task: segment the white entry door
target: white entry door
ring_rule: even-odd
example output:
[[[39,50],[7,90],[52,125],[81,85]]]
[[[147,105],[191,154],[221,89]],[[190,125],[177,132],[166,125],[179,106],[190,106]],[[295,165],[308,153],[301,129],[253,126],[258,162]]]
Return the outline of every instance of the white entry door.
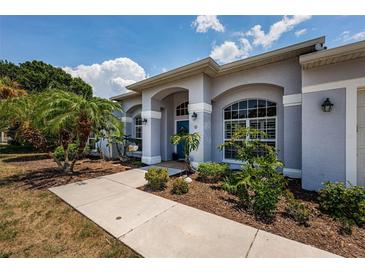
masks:
[[[357,185],[360,185],[365,186],[365,90],[359,90],[358,93],[358,97],[357,120]]]

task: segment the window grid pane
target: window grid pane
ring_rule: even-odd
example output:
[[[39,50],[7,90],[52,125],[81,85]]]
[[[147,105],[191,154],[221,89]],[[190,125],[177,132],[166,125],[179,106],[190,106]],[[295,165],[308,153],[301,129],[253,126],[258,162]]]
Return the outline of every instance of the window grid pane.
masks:
[[[186,103],[183,103],[178,106],[177,105],[176,112],[176,116],[181,116],[188,115],[188,102],[184,102]]]
[[[276,143],[276,103],[267,100],[257,99],[249,99],[234,103],[224,109],[224,139],[227,140],[231,139],[239,126],[250,127],[264,132],[267,136],[248,136],[252,139],[258,139],[265,143],[275,147]],[[226,146],[224,150],[224,155],[225,159],[230,159],[237,160],[237,152],[235,148]],[[271,118],[265,118],[267,117],[273,117]]]
[[[142,119],[139,115],[138,117],[135,117],[135,138],[138,139],[142,139]]]

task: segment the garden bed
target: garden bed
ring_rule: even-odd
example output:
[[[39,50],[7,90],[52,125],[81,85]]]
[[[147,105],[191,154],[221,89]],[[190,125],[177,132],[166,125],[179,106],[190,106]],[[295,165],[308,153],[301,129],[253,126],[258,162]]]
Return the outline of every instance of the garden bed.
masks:
[[[308,227],[298,224],[287,216],[285,212],[286,203],[283,198],[279,203],[277,212],[272,223],[264,223],[258,220],[241,206],[237,197],[228,193],[221,189],[221,183],[205,183],[198,181],[196,175],[192,175],[193,182],[189,184],[189,193],[182,195],[175,195],[171,193],[173,180],[169,180],[167,188],[162,191],[152,192],[153,194],[187,205],[263,230],[297,241],[346,257],[365,257],[365,229],[359,228],[355,226],[351,235],[342,235],[339,232],[341,226],[339,222],[333,220],[328,216],[322,213],[318,210],[317,193],[301,190],[299,181],[291,180],[289,186],[294,195],[308,206],[311,211],[311,216]],[[140,189],[151,192],[146,186]]]
[[[77,161],[72,174],[66,174],[60,170],[54,160],[48,157],[47,154],[23,154],[25,155],[10,156],[3,160],[3,161],[8,169],[17,169],[17,173],[4,174],[0,174],[0,185],[5,183],[14,182],[32,189],[39,189],[52,187],[97,177],[128,170],[132,168],[138,167],[138,162],[124,163],[123,164],[119,161],[106,161],[99,159],[91,159],[87,158]]]

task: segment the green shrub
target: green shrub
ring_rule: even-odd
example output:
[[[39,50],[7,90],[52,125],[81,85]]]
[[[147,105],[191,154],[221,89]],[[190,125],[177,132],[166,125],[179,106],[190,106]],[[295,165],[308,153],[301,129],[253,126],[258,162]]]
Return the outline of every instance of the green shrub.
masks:
[[[271,221],[273,217],[282,194],[283,194],[284,184],[281,179],[254,177],[248,176],[238,184],[236,188],[237,192],[236,194],[244,205],[255,214],[255,216],[264,221]]]
[[[335,219],[340,220],[343,225],[349,227],[355,224],[360,227],[365,224],[365,188],[360,186],[352,186],[346,187],[345,183],[341,182],[336,183],[330,182],[326,182],[323,189],[319,193],[319,202],[321,211],[328,214]],[[346,227],[345,230],[349,230]]]
[[[185,179],[180,177],[175,180],[174,180],[173,184],[172,193],[178,195],[180,195],[188,193],[189,189],[189,187],[188,183],[184,180]]]
[[[216,182],[223,177],[228,174],[229,170],[229,165],[224,163],[207,162],[199,164],[197,171],[199,176],[203,181],[207,181],[208,180],[212,182]]]
[[[267,134],[261,131],[255,129],[243,127],[238,127],[232,136],[232,138],[219,146],[222,151],[225,147],[234,148],[237,152],[237,159],[245,163],[241,166],[241,170],[237,178],[233,178],[227,177],[223,186],[224,189],[238,196],[243,205],[255,214],[255,216],[265,221],[271,221],[277,208],[277,204],[283,193],[286,183],[284,176],[278,171],[283,167],[283,163],[278,160],[276,151],[274,147],[260,141],[261,138],[265,138]],[[261,137],[256,139],[255,136]],[[248,135],[252,138],[247,138]]]
[[[78,149],[78,145],[76,144],[69,144],[68,147],[68,151],[69,155],[68,156],[70,161],[73,161],[75,158],[77,154]],[[63,147],[62,146],[58,146],[55,150],[53,154],[55,158],[56,158],[60,161],[64,161],[65,159],[65,152]]]
[[[166,183],[168,182],[169,178],[168,174],[168,170],[165,168],[150,168],[145,174],[145,178],[148,182],[148,186],[153,190],[155,191],[162,190],[166,187]]]
[[[306,205],[293,197],[295,196],[289,191],[287,191],[286,199],[288,204],[287,205],[285,209],[286,213],[296,222],[301,225],[303,225],[307,226],[308,224],[309,219],[310,215],[310,212]]]
[[[231,194],[236,195],[237,193],[237,187],[241,180],[242,180],[241,176],[241,172],[233,172],[224,178],[223,179],[222,189],[226,191]]]

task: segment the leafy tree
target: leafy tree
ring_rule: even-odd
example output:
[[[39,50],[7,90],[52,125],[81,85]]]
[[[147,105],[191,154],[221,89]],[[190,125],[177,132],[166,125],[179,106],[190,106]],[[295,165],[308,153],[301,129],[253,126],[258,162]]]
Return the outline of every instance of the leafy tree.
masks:
[[[196,151],[198,149],[200,142],[200,136],[197,132],[190,134],[184,131],[182,131],[170,137],[170,142],[175,145],[182,144],[183,146],[183,151],[185,158],[185,162],[187,166],[187,170],[190,172],[193,172],[193,168],[191,164],[190,155],[192,151]]]
[[[65,156],[65,162],[61,162],[54,158],[60,167],[66,172],[72,172],[76,161],[84,151],[88,138],[92,132],[98,134],[118,136],[122,135],[122,122],[113,114],[121,110],[120,104],[108,100],[96,97],[89,98],[72,93],[59,90],[50,90],[44,97],[41,108],[42,116],[46,130],[53,134],[59,136],[59,141],[64,150]],[[69,144],[78,142],[78,150],[75,159],[69,161],[68,154]]]
[[[19,73],[19,67],[16,65],[6,60],[0,60],[0,77],[9,77],[12,81],[16,80]]]
[[[235,132],[230,140],[219,146],[220,150],[226,147],[234,148],[237,152],[238,159],[244,163],[241,168],[241,171],[231,180],[227,180],[223,187],[229,192],[238,196],[240,200],[248,209],[253,211],[256,216],[265,221],[271,221],[279,200],[283,193],[286,182],[284,176],[277,170],[283,167],[283,164],[277,160],[277,156],[275,148],[260,141],[260,138],[265,138],[265,133],[255,129],[240,127]]]
[[[77,77],[71,80],[69,88],[69,91],[79,95],[82,96],[89,98],[92,97],[92,87],[84,82],[81,78]]]
[[[17,82],[26,90],[31,94],[43,92],[50,89],[60,89],[72,92],[90,98],[92,97],[92,88],[80,78],[74,78],[62,69],[54,67],[41,61],[37,61],[29,61],[16,65],[7,61],[0,61],[0,77],[8,77],[12,80]]]

